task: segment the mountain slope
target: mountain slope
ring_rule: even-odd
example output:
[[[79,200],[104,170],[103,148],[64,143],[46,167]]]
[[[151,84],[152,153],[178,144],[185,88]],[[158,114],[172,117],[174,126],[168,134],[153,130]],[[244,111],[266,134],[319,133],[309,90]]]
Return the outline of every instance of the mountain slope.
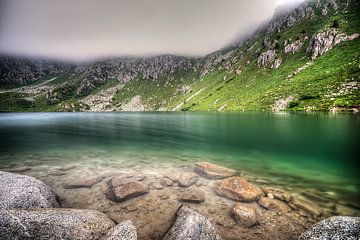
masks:
[[[1,83],[5,87],[26,84],[19,88],[5,89],[0,92],[0,111],[148,111],[155,110],[194,111],[219,110],[224,111],[269,110],[323,110],[346,109],[358,110],[360,106],[360,43],[359,35],[360,29],[360,3],[355,0],[317,0],[305,2],[289,13],[279,13],[270,21],[268,25],[257,30],[252,36],[236,45],[197,59],[169,55],[147,58],[115,58],[79,65],[50,63],[46,62],[42,68],[35,65],[30,72],[38,73],[39,69],[47,69],[49,65],[59,67],[46,74],[28,74],[31,60],[24,62],[13,60],[13,65],[22,64],[26,67],[6,67],[6,71],[0,70]],[[29,80],[18,81],[19,77],[33,76]],[[4,70],[3,61],[0,62]]]

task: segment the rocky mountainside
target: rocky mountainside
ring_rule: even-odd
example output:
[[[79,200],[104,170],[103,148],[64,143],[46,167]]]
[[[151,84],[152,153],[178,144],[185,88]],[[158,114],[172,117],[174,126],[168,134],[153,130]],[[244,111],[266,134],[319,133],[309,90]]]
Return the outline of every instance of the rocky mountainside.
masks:
[[[347,109],[358,110],[360,106],[360,88],[359,69],[360,55],[358,51],[360,44],[359,36],[360,28],[360,3],[355,0],[308,0],[292,10],[279,10],[268,23],[235,45],[216,52],[202,58],[192,58],[168,55],[142,58],[129,57],[115,58],[74,65],[41,60],[34,60],[5,57],[0,57],[0,83],[4,89],[0,91],[0,111],[125,111],[180,110],[184,111],[201,110],[237,111],[242,110],[307,110],[305,111]]]

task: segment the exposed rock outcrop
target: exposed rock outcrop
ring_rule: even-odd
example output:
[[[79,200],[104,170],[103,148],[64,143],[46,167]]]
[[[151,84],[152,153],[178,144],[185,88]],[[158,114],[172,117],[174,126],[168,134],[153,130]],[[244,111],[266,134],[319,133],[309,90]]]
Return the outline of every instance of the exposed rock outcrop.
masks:
[[[101,238],[109,229],[115,225],[113,221],[108,218],[105,214],[96,211],[90,210],[60,209],[45,209],[29,210],[20,209],[16,210],[0,210],[0,233],[1,239],[35,239],[40,240],[57,239],[80,240],[96,240]]]
[[[278,57],[276,53],[276,50],[268,50],[262,53],[261,53],[257,60],[257,63],[258,67],[265,67],[269,65],[271,66],[271,68],[275,69],[279,67],[281,65],[282,61],[281,57]]]
[[[258,199],[262,196],[264,195],[263,191],[258,187],[248,182],[247,180],[240,177],[233,177],[222,180],[217,187],[216,191],[218,195],[238,201],[250,202]]]
[[[216,233],[216,229],[214,227],[210,222],[210,221],[203,216],[192,210],[188,206],[183,205],[177,212],[177,217],[176,221],[170,230],[165,236],[163,240],[199,240],[197,239],[206,240],[221,240],[222,238]]]
[[[314,35],[310,41],[309,47],[307,48],[307,52],[311,52],[313,60],[329,51],[330,50],[336,45],[344,41],[350,41],[355,39],[359,37],[358,33],[351,34],[353,35],[348,35],[344,33],[340,33],[337,29],[333,28],[329,28],[331,29],[327,29],[323,32],[318,33]]]
[[[298,52],[302,49],[303,45],[303,42],[299,41],[301,40],[297,40],[291,43],[286,44],[284,50],[286,54],[290,53],[290,52],[294,54],[294,53]]]
[[[334,216],[321,221],[313,226],[307,231],[300,236],[299,240],[328,240],[337,239],[356,240],[360,239],[360,217],[356,217]]]
[[[54,208],[58,206],[54,192],[47,186],[43,182],[32,177],[21,175],[4,172],[0,171],[0,209],[27,208]]]

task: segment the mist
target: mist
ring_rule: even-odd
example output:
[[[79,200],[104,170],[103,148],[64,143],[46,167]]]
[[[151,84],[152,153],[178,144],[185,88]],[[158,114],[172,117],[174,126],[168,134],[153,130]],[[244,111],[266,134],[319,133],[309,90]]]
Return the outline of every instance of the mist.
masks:
[[[230,44],[234,39],[245,35],[254,30],[262,23],[270,18],[281,4],[296,4],[300,0],[226,0],[222,1],[214,0],[117,0],[98,1],[94,0],[63,0],[59,1],[37,0],[0,0],[0,53],[6,54],[52,58],[79,61],[105,57],[130,55],[143,56],[165,54],[172,54],[194,56],[202,56]]]

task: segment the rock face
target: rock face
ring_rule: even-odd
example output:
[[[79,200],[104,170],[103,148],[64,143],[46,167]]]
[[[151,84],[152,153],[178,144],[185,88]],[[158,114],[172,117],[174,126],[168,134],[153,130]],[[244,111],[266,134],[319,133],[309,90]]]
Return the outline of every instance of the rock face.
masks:
[[[258,58],[257,63],[259,67],[263,67],[268,65],[270,63],[274,62],[274,61],[276,58],[276,51],[274,50],[268,50],[268,51],[261,53],[259,57]]]
[[[108,232],[101,240],[136,240],[137,238],[137,233],[136,228],[133,224],[131,220],[127,220],[127,221],[122,222],[111,229]]]
[[[258,215],[254,206],[246,205],[238,203],[236,203],[233,207],[231,211],[231,214],[235,220],[238,224],[244,227],[250,227],[255,225],[258,224]]]
[[[82,179],[77,180],[71,183],[66,184],[65,183],[63,187],[67,189],[79,188],[86,187],[90,187],[98,183],[104,179],[104,177],[100,176],[91,176],[93,177],[89,177]]]
[[[328,240],[337,239],[356,240],[360,239],[360,217],[354,217],[334,216],[336,217],[331,217],[319,222],[313,226],[307,231],[300,236],[299,240]]]
[[[291,211],[291,208],[285,203],[279,200],[274,199],[267,197],[263,197],[259,199],[258,204],[263,207],[269,210],[279,212],[287,213]]]
[[[59,206],[56,200],[54,192],[47,186],[43,182],[32,177],[9,173],[0,171],[0,209],[21,208],[54,208]]]
[[[172,227],[169,231],[165,236],[163,240],[199,240],[197,239],[206,240],[218,240],[223,239],[217,234],[215,229],[208,219],[192,210],[188,207],[183,205],[177,212],[177,217],[176,221]]]
[[[16,210],[0,210],[0,235],[2,239],[35,239],[42,240],[53,239],[84,240],[93,240],[98,239],[104,235],[109,229],[115,225],[113,221],[107,218],[105,214],[96,211],[90,210],[58,209],[44,209],[30,210],[18,209]]]
[[[203,191],[197,190],[186,190],[182,192],[181,192],[179,197],[179,201],[183,202],[194,203],[200,203],[205,201],[205,194]]]
[[[237,171],[232,169],[220,166],[216,164],[205,162],[198,162],[200,163],[196,163],[194,170],[197,173],[202,176],[204,176],[210,179],[221,179],[234,176],[235,174],[236,176]]]
[[[258,199],[262,196],[264,195],[263,191],[258,187],[252,184],[251,184],[246,180],[240,177],[233,177],[222,180],[217,187],[216,191],[218,195],[231,199],[238,201],[242,201],[247,202],[254,201]]]
[[[114,177],[108,181],[102,186],[102,190],[107,198],[113,201],[118,202],[126,201],[126,200],[146,194],[147,193],[148,193],[147,187],[142,183],[140,181],[136,181],[122,177]]]
[[[329,29],[328,29],[323,32],[318,33],[313,36],[307,49],[308,52],[311,52],[313,60],[329,51],[330,50],[336,45],[344,41],[350,41],[359,37],[359,34],[356,33],[351,35],[348,35],[344,33],[339,33],[339,31],[335,28],[331,28]]]
[[[294,54],[294,53],[298,52],[302,49],[303,45],[303,44],[304,43],[299,40],[294,41],[296,42],[290,43],[286,45],[285,46],[284,50],[286,54],[290,53],[290,52]]]

